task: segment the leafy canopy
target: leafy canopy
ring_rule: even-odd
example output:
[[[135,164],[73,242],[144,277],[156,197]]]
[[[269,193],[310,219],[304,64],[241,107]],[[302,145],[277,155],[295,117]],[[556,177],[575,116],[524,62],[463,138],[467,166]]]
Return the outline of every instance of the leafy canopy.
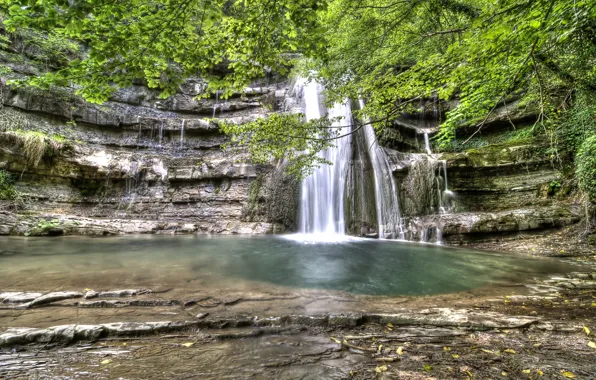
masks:
[[[126,87],[136,79],[145,79],[150,87],[162,89],[164,98],[173,93],[184,78],[197,74],[208,80],[207,93],[222,89],[226,96],[242,88],[269,69],[286,73],[297,53],[307,59],[301,69],[302,76],[313,76],[326,85],[329,102],[365,97],[368,103],[358,116],[374,121],[376,129],[385,127],[401,112],[412,108],[416,99],[434,96],[444,100],[457,100],[457,106],[447,113],[439,137],[444,144],[452,140],[458,127],[464,125],[482,127],[494,109],[512,98],[521,99],[521,104],[538,104],[538,122],[546,131],[579,90],[592,97],[596,92],[596,2],[589,0],[132,0],[128,1],[96,0],[0,0],[0,5],[9,14],[4,24],[11,31],[26,27],[54,32],[77,41],[84,46],[86,55],[57,71],[29,80],[33,85],[76,84],[79,93],[89,101],[100,102],[107,100],[116,87]],[[313,152],[325,148],[324,123],[302,125],[295,116],[281,115],[242,126],[223,126],[224,131],[235,134],[237,143],[252,144],[251,150],[257,159],[279,158],[285,153],[298,160],[314,160]],[[312,152],[306,155],[297,154],[301,150]],[[279,137],[285,125],[284,138]]]
[[[87,54],[85,58],[71,61],[65,68],[33,79],[28,83],[41,87],[57,84],[65,85],[73,83],[79,87],[78,93],[90,102],[104,102],[119,87],[129,87],[135,79],[144,79],[150,87],[163,89],[162,96],[166,97],[174,93],[181,82],[189,76],[199,75],[208,81],[208,92],[222,90],[225,96],[243,88],[253,79],[260,77],[269,69],[281,72],[287,71],[291,61],[290,53],[299,50],[308,55],[321,48],[323,30],[316,12],[326,9],[324,0],[237,0],[132,0],[122,1],[100,0],[0,0],[0,5],[8,15],[4,23],[8,30],[13,32],[26,27],[38,30],[53,31],[59,30],[62,35],[82,43]]]

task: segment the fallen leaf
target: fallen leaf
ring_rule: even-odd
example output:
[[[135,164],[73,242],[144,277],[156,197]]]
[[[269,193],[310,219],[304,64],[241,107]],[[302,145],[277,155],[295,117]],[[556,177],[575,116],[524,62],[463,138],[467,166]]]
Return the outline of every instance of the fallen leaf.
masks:
[[[392,323],[388,323],[385,325],[389,328],[393,328],[394,326],[393,327]]]
[[[544,374],[544,372],[539,369],[536,369],[536,373],[540,376],[543,376]]]
[[[452,354],[452,356],[455,360],[456,359],[460,358],[460,355],[456,354]]]
[[[508,375],[508,373],[504,371],[502,371],[501,374],[502,376],[507,377]]]
[[[562,369],[561,373],[564,377],[571,378],[576,378],[576,376],[573,372],[567,371],[563,371]]]
[[[193,346],[194,344],[194,342],[189,342],[187,343],[183,343],[182,346],[189,347]]]
[[[592,341],[591,340],[588,344],[589,347],[596,349],[596,343]]]
[[[430,371],[432,370],[432,366],[428,364],[424,364],[423,370],[424,369],[426,371]]]
[[[482,349],[480,350],[486,353],[492,354],[495,352],[490,350],[484,349]]]
[[[378,348],[377,352],[381,352],[382,350],[383,345],[382,344],[378,346]]]
[[[401,356],[402,354],[403,356],[403,347],[399,346],[401,347],[399,347],[396,349],[396,353]]]
[[[375,369],[376,372],[379,373],[386,372],[388,368],[387,367],[386,365],[381,365],[383,366],[377,366]]]
[[[108,364],[112,362],[113,361],[109,359],[105,359],[107,360],[102,360],[104,361],[100,362],[100,364],[104,365]]]
[[[511,354],[516,354],[516,352],[512,349],[507,349],[503,351]]]
[[[531,370],[529,369],[525,369],[527,370],[522,370],[522,373],[526,374],[530,374],[531,372]]]
[[[121,346],[125,346],[128,344],[125,342],[121,344],[123,345]]]
[[[451,349],[450,347],[445,346],[444,348],[443,346],[443,350],[447,352],[452,350]]]
[[[466,370],[467,375],[468,373],[469,378],[472,378],[473,376],[473,374],[468,370]]]
[[[334,337],[330,337],[330,339],[336,343],[341,344],[341,341]]]
[[[590,335],[591,331],[587,326],[583,326],[583,331],[587,334],[585,335]]]

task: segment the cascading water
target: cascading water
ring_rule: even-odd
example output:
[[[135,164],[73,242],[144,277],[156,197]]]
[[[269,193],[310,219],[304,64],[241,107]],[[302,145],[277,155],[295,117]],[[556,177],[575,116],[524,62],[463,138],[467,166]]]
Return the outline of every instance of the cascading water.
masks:
[[[159,128],[159,147],[163,146],[162,145],[163,133],[163,124],[164,124],[163,120],[161,120]]]
[[[424,134],[425,148],[428,155],[432,154],[432,151],[430,146],[429,137],[428,133],[425,132]]]
[[[183,147],[184,141],[184,134],[185,124],[185,120],[182,120],[180,136],[180,149],[184,148]]]
[[[376,213],[377,211],[378,232],[379,238],[404,239],[404,233],[402,224],[396,185],[387,157],[383,150],[378,144],[376,135],[373,127],[368,120],[364,120],[365,125],[363,126],[366,146],[372,163],[374,182]],[[360,108],[364,109],[364,102],[362,98],[359,101]]]
[[[346,233],[344,213],[344,195],[350,150],[351,138],[349,134],[352,122],[351,109],[348,102],[341,104],[337,104],[329,110],[329,118],[340,118],[332,123],[332,127],[336,129],[338,138],[333,141],[334,146],[318,153],[319,156],[333,165],[322,165],[302,181],[299,219],[300,233],[310,235],[307,240],[338,240]],[[324,115],[321,103],[320,85],[313,81],[306,83],[300,80],[297,86],[301,87],[301,92],[304,104],[304,113],[307,121],[319,118]]]

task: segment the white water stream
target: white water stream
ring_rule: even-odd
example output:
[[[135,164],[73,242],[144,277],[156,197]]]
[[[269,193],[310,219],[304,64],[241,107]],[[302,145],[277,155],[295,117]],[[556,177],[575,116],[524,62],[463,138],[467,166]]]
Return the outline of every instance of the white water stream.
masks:
[[[404,233],[401,221],[401,216],[397,194],[398,194],[396,184],[386,155],[382,148],[378,145],[377,138],[373,127],[368,120],[363,120],[365,124],[363,128],[364,129],[365,143],[373,168],[375,196],[375,202],[377,214],[378,228],[378,232],[379,238],[404,239]],[[359,101],[360,108],[364,109],[364,102],[362,98]]]
[[[352,122],[351,108],[347,102],[343,104],[337,104],[329,110],[329,118],[342,118],[333,122],[332,127],[337,128],[338,136],[343,136],[333,140],[334,146],[318,153],[319,157],[334,164],[319,166],[313,173],[303,180],[301,188],[301,197],[299,215],[299,229],[301,234],[308,234],[308,240],[330,241],[343,239],[346,233],[344,210],[344,196],[348,166],[351,149],[351,138],[349,134]],[[302,95],[304,103],[304,113],[307,121],[323,117],[325,113],[320,99],[321,86],[312,80],[307,83],[297,83],[302,86]]]
[[[332,128],[336,128],[338,138],[333,141],[334,145],[317,155],[332,164],[320,166],[302,182],[299,216],[299,231],[308,241],[333,241],[346,239],[345,206],[346,184],[350,162],[352,139],[352,115],[349,101],[341,104],[336,104],[328,111],[330,119],[339,118],[332,123]],[[374,182],[374,192],[379,238],[404,239],[404,233],[402,225],[396,186],[388,160],[382,148],[378,145],[374,129],[369,123],[363,126],[366,149],[372,163]],[[315,82],[298,81],[297,85],[303,101],[303,109],[307,121],[326,116],[321,97],[322,87]],[[364,107],[364,102],[360,100],[360,107]]]

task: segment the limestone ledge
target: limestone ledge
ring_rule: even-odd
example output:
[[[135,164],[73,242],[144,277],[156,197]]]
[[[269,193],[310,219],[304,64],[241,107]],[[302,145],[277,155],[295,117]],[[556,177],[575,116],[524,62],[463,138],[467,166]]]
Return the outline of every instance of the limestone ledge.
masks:
[[[0,211],[0,235],[77,235],[100,236],[126,234],[243,234],[247,235],[272,233],[283,228],[274,224],[261,222],[242,222],[235,220],[220,220],[214,223],[212,220],[192,222],[176,221],[163,221],[109,218],[103,219],[82,217],[73,215],[53,214],[27,215],[18,214],[6,211]],[[40,222],[51,223],[50,227],[40,227]]]
[[[253,326],[258,328],[282,326],[301,326],[352,327],[361,325],[365,323],[379,323],[384,325],[390,323],[395,326],[452,326],[476,330],[486,330],[498,328],[512,329],[529,327],[540,322],[539,318],[528,316],[515,317],[492,312],[479,312],[467,309],[434,308],[421,310],[417,312],[405,312],[397,314],[363,314],[335,315],[291,315],[276,317],[262,317],[258,316],[232,319],[213,320],[207,319],[200,320],[149,322],[122,322],[93,325],[64,325],[45,328],[10,328],[0,335],[0,346],[10,346],[22,344],[55,342],[70,343],[77,341],[94,341],[103,337],[134,336],[179,331],[185,331],[201,328],[217,328],[221,326],[232,327],[238,326],[242,327]]]
[[[407,222],[407,230],[411,240],[415,240],[424,229],[431,229],[435,239],[438,238],[436,229],[438,228],[445,242],[450,243],[456,243],[467,240],[472,240],[496,234],[509,234],[523,231],[553,229],[564,227],[579,222],[583,213],[580,206],[568,205],[566,206],[539,207],[495,212],[459,213],[440,215],[430,215],[410,218]]]

